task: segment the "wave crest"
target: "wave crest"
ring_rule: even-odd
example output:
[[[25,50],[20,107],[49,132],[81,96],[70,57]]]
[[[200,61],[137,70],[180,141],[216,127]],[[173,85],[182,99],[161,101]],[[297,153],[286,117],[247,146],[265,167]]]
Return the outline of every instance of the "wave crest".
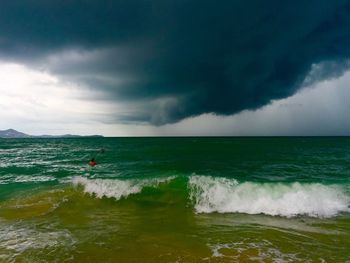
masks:
[[[173,194],[189,194],[189,199],[193,202],[196,213],[210,213],[214,212],[223,213],[231,213],[264,214],[274,216],[295,217],[293,216],[304,215],[312,217],[331,217],[343,212],[350,212],[350,195],[348,190],[343,185],[326,185],[318,183],[273,183],[243,182],[241,183],[234,179],[222,178],[207,176],[192,175],[188,179],[183,177],[187,182],[182,187],[186,188],[185,192],[174,191]],[[145,187],[157,188],[160,183],[166,183],[176,178],[172,177],[145,179],[129,179],[125,180],[117,179],[90,179],[85,177],[77,176],[72,179],[73,185],[79,185],[83,187],[83,191],[98,198],[106,197],[118,200],[129,197],[129,195],[141,193]],[[168,192],[173,187],[179,186],[169,185]],[[177,198],[176,195],[171,198]]]
[[[109,198],[114,198],[117,200],[124,198],[132,194],[140,193],[144,187],[156,187],[158,184],[172,180],[175,177],[159,178],[138,180],[134,179],[125,180],[113,179],[89,179],[85,177],[77,176],[72,179],[73,185],[82,185],[84,188],[84,192],[95,196],[98,198],[106,197]]]
[[[275,216],[282,216],[291,217],[299,215],[305,215],[313,217],[330,217],[334,216],[340,212],[349,212],[350,196],[346,193],[346,189],[338,185],[323,185],[319,183],[261,183],[250,182],[238,183],[235,179],[215,178],[208,176],[200,176],[194,175],[189,178],[190,198],[194,203],[196,212],[201,213],[209,213],[213,212],[226,213],[231,213],[235,212],[251,214],[265,214]]]

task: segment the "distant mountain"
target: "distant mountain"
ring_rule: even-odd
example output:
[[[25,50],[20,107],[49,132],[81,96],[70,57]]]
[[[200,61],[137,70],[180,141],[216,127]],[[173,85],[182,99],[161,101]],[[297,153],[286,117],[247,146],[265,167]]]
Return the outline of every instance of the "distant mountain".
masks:
[[[0,130],[0,138],[68,138],[87,137],[104,137],[101,135],[93,135],[89,136],[73,135],[69,134],[61,135],[40,135],[36,136],[34,135],[30,135],[17,131],[13,129],[9,129],[5,130]]]
[[[0,138],[26,138],[31,137],[30,135],[20,132],[17,131],[13,129],[8,129],[6,130],[0,130]]]

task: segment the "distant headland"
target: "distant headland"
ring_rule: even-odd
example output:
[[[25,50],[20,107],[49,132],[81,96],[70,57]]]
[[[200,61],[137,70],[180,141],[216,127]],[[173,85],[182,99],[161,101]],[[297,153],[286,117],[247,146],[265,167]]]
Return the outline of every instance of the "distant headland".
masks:
[[[9,129],[5,130],[0,130],[0,138],[70,138],[89,137],[104,137],[101,135],[89,135],[85,136],[79,135],[66,134],[62,135],[31,135],[12,129]]]

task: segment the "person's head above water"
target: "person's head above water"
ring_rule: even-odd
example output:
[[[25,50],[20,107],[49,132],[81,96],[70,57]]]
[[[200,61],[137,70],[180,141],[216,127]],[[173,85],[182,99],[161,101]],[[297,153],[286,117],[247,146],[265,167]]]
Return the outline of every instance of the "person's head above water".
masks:
[[[91,166],[92,167],[96,165],[96,162],[94,158],[93,158],[88,162],[89,166]]]

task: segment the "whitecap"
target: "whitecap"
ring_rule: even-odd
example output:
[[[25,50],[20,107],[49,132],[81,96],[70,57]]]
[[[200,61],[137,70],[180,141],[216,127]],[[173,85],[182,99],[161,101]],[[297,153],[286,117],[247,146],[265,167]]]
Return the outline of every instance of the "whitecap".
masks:
[[[2,176],[0,180],[0,184],[20,183],[31,183],[44,182],[55,181],[56,179],[55,177],[51,176],[39,176],[31,175],[33,176],[25,175],[16,175],[11,174],[3,176]]]
[[[114,198],[117,200],[124,198],[132,194],[135,194],[141,192],[143,188],[148,186],[155,187],[161,183],[167,182],[172,180],[176,177],[157,178],[140,180],[134,179],[123,180],[119,179],[89,179],[85,177],[80,176],[72,177],[72,183],[76,186],[80,185],[84,187],[84,192],[93,195],[98,198],[106,197],[109,198]]]
[[[341,212],[349,212],[350,196],[344,187],[340,185],[326,185],[318,183],[301,183],[297,182],[291,183],[268,183],[246,182],[239,183],[236,179],[218,178],[194,175],[189,178],[190,197],[194,204],[196,212],[201,213],[209,213],[213,212],[228,213],[267,214],[266,215],[291,217],[301,215],[306,215],[312,217],[331,217],[336,215]]]

